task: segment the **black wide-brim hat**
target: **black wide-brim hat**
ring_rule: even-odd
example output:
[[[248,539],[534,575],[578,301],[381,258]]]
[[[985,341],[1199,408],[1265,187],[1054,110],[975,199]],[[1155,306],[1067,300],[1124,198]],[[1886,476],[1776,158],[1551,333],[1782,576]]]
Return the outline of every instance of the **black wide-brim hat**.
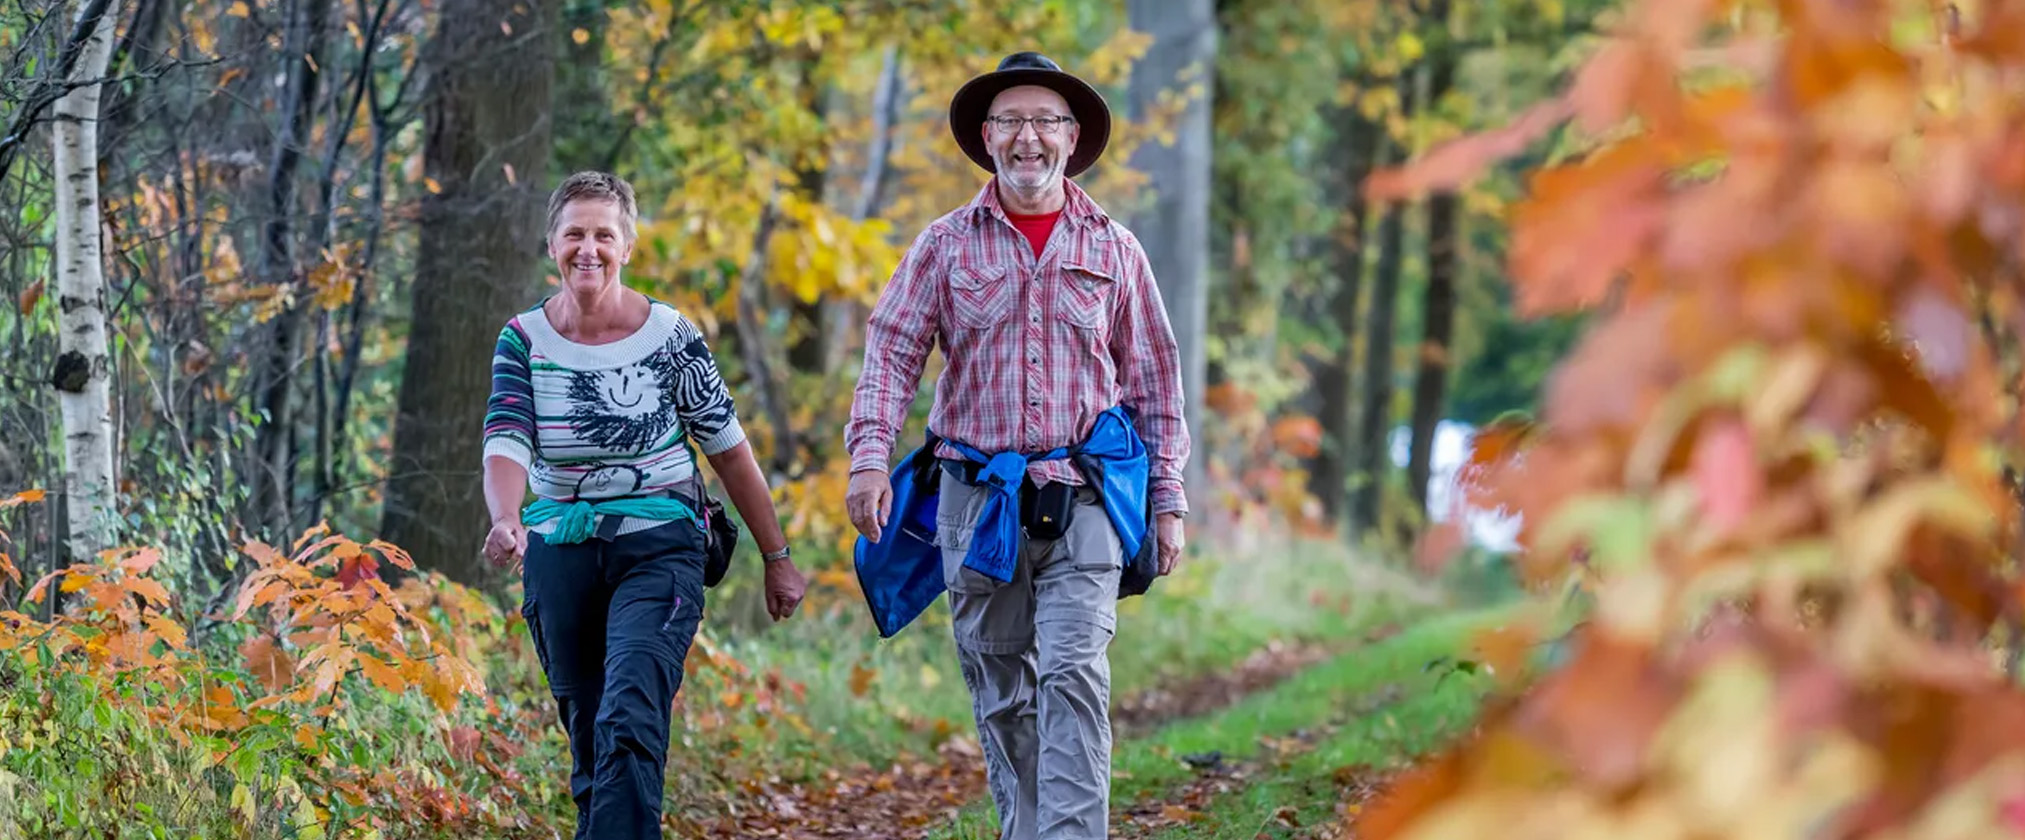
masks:
[[[996,173],[996,167],[985,142],[981,128],[994,97],[1008,88],[1026,85],[1037,85],[1056,91],[1066,101],[1079,129],[1078,140],[1065,165],[1064,177],[1074,177],[1086,170],[1100,158],[1108,143],[1111,126],[1110,110],[1101,94],[1088,83],[1064,71],[1052,60],[1037,52],[1017,52],[1002,60],[995,71],[975,77],[960,88],[951,99],[949,110],[950,128],[959,146],[966,155],[985,170]]]

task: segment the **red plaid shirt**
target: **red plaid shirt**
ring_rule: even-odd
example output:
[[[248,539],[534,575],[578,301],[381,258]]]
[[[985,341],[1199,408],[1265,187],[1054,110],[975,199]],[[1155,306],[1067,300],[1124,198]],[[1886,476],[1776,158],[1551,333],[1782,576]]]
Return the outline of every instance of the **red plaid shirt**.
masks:
[[[935,389],[929,424],[937,433],[984,451],[1035,454],[1081,442],[1101,412],[1120,403],[1137,411],[1136,426],[1150,453],[1150,493],[1155,513],[1187,512],[1182,476],[1191,445],[1183,413],[1178,347],[1145,254],[1136,238],[1075,184],[1066,181],[1067,206],[1039,258],[1001,208],[994,179],[968,204],[932,223],[910,246],[869,319],[864,363],[845,436],[853,470],[887,468],[930,350],[939,343],[947,362]],[[1083,482],[1068,460],[1030,463],[1028,475],[1036,481]],[[946,446],[942,457],[962,457]]]

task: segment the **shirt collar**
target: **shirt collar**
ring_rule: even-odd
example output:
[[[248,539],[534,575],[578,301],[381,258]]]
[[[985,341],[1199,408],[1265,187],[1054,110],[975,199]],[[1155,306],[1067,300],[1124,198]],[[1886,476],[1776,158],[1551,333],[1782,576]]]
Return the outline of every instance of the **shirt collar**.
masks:
[[[1100,205],[1072,180],[1064,179],[1066,200],[1062,213],[1063,218],[1087,225],[1099,224],[1108,219],[1108,215]],[[997,192],[998,177],[995,175],[987,181],[968,206],[973,224],[980,223],[988,217],[995,217],[1009,221]]]

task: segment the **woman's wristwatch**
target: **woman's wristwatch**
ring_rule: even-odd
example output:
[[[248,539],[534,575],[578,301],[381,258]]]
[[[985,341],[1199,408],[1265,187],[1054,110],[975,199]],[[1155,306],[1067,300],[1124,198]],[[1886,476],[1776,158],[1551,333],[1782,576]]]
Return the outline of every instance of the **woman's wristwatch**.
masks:
[[[779,550],[772,552],[766,552],[762,554],[763,562],[770,564],[779,561],[788,559],[790,555],[790,547],[784,544]]]

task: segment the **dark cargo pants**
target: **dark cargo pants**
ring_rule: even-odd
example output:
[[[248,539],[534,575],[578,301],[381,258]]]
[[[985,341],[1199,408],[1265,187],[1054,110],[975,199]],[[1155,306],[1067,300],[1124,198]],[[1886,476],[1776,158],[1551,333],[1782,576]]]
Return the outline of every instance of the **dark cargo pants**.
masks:
[[[525,601],[522,609],[568,737],[572,759],[571,792],[578,810],[575,840],[635,840],[659,837],[665,765],[673,701],[683,677],[684,661],[701,618],[704,605],[702,535],[696,522],[679,521],[607,540],[595,537],[578,544],[552,545],[530,532],[524,564]]]
[[[941,478],[937,528],[960,668],[971,697],[990,790],[999,814],[1001,840],[1101,840],[1107,836],[1112,742],[1108,648],[1115,631],[1122,548],[1114,528],[1090,491],[1080,491],[1068,533],[1056,540],[1026,539],[1011,582],[1003,583],[963,566],[987,492],[943,472]]]

